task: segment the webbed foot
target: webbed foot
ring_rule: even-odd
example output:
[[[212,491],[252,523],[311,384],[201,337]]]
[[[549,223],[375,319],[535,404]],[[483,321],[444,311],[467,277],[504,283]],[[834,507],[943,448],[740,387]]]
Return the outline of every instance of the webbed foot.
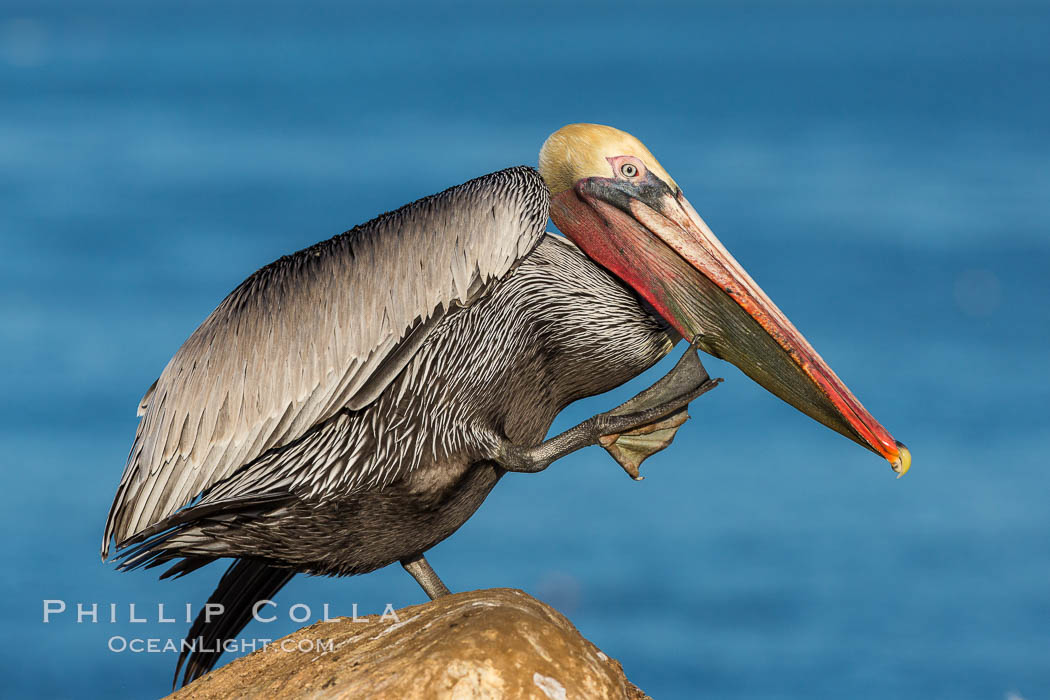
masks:
[[[678,429],[689,417],[687,409],[683,407],[674,413],[653,423],[619,433],[604,435],[599,438],[599,443],[621,466],[633,479],[639,481],[645,478],[639,474],[639,469],[644,460],[667,447],[671,444]]]
[[[722,379],[711,379],[698,359],[695,341],[671,371],[653,385],[613,410],[597,415],[564,432],[534,447],[521,447],[504,441],[493,459],[508,471],[534,473],[544,469],[557,459],[589,445],[601,444],[632,477],[639,480],[638,468],[644,459],[670,445],[676,431],[688,417],[686,410],[688,403],[716,386]]]
[[[715,386],[721,379],[711,380],[696,352],[695,346],[691,346],[672,370],[655,384],[605,415],[617,417],[643,413],[661,412],[662,408],[680,403],[681,397],[689,397],[689,401]],[[652,422],[635,425],[625,430],[602,435],[598,441],[633,479],[640,480],[639,468],[645,459],[669,446],[679,428],[689,417],[686,403]]]

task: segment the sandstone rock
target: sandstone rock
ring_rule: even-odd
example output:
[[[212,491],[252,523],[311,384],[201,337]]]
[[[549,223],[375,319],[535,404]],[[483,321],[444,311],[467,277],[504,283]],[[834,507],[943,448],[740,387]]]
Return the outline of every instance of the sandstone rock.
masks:
[[[626,679],[620,665],[582,636],[564,616],[518,589],[492,589],[457,594],[397,611],[398,621],[369,615],[367,623],[341,618],[314,624],[284,638],[295,642],[282,645],[290,649],[326,647],[331,639],[331,652],[280,651],[280,642],[217,669],[169,697],[177,700],[241,698],[370,698],[413,699],[537,698],[541,700],[602,699],[644,700],[648,697]]]

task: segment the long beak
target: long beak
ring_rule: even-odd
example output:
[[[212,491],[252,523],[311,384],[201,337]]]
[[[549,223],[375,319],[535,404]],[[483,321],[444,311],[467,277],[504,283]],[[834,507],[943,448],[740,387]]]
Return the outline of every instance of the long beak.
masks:
[[[732,363],[765,388],[809,416],[887,459],[898,476],[909,471],[911,459],[909,451],[872,417],[803,336],[722,245],[680,191],[672,192],[668,187],[651,188],[642,196],[609,196],[609,188],[593,180],[583,180],[552,203],[552,212],[587,225],[574,227],[583,233],[584,241],[576,240],[589,255],[596,246],[599,261],[633,287],[685,338],[697,339],[702,350]],[[594,231],[602,228],[604,243],[598,245]],[[585,214],[580,205],[592,211]]]

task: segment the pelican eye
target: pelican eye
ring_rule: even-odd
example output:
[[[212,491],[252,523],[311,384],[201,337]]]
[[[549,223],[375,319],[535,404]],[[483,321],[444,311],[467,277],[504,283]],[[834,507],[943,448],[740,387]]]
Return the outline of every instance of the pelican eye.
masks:
[[[631,163],[624,163],[620,169],[622,174],[626,177],[631,178],[635,177],[638,173],[638,167]]]

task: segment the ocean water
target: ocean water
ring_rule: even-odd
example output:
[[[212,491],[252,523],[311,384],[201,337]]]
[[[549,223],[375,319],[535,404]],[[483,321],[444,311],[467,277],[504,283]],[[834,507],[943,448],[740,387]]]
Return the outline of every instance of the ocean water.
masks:
[[[0,665],[4,697],[156,697],[166,692],[176,655],[109,651],[110,638],[181,638],[186,624],[157,622],[156,605],[202,604],[220,576],[213,566],[177,582],[157,582],[154,572],[117,573],[97,558],[102,526],[134,432],[136,402],[186,336],[227,292],[257,267],[415,198],[505,166],[532,162],[545,136],[566,122],[593,121],[619,125],[647,143],[717,234],[885,426],[913,450],[913,471],[897,482],[884,462],[780,403],[730,366],[710,358],[705,365],[726,383],[696,402],[673,447],[644,465],[645,482],[634,483],[596,447],[576,454],[538,475],[509,475],[462,530],[431,552],[430,559],[452,589],[517,586],[557,605],[641,687],[657,698],[1038,698],[1050,696],[1050,367],[1050,7],[1046,3],[842,2],[472,4],[408,2],[385,8],[347,3],[5,2],[0,3],[0,437],[5,490],[2,616],[7,642]],[[280,622],[249,627],[245,637],[273,638],[299,626],[287,618],[293,602],[368,613],[423,601],[415,582],[395,567],[354,579],[297,579],[278,596]],[[559,418],[556,431],[620,402],[670,367],[674,357],[623,389],[573,405]],[[100,604],[99,623],[76,622],[75,603]],[[68,611],[42,623],[44,599],[67,600]],[[129,623],[129,602],[150,621]],[[109,603],[120,605],[117,623],[108,623]]]

